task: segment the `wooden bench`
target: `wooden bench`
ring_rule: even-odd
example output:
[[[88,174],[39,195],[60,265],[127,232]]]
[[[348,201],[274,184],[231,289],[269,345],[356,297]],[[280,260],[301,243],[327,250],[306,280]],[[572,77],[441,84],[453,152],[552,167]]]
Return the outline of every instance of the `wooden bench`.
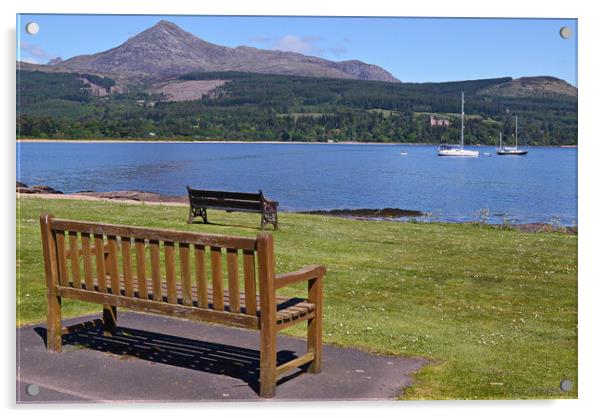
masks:
[[[187,187],[190,204],[190,210],[188,223],[192,223],[195,217],[201,216],[205,224],[208,222],[206,208],[225,210],[229,212],[236,211],[261,213],[261,228],[263,229],[266,224],[272,224],[276,230],[278,223],[277,214],[278,202],[270,200],[265,198],[261,190],[257,193],[247,193],[223,191],[206,190],[192,189],[189,185]]]
[[[61,298],[70,298],[103,305],[103,323],[106,334],[116,330],[117,306],[151,313],[256,329],[260,331],[260,396],[271,397],[275,395],[277,376],[309,363],[308,372],[320,373],[322,350],[322,299],[324,267],[316,265],[307,267],[295,272],[276,275],[273,236],[263,232],[255,238],[215,235],[118,225],[111,225],[53,218],[52,214],[43,214],[40,219],[47,290],[47,350],[61,352],[63,334],[70,330],[61,327]],[[307,320],[307,354],[283,364],[276,364],[276,336],[278,331]],[[301,282],[308,282],[308,298],[289,298],[276,296],[276,290]]]

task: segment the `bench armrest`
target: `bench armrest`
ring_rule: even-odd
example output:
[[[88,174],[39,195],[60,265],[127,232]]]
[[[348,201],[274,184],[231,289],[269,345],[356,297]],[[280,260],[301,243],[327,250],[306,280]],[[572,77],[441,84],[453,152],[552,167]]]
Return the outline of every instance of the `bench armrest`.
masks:
[[[262,205],[263,209],[269,211],[267,212],[277,211],[279,205],[278,201],[271,200],[264,197]]]
[[[323,277],[326,272],[326,267],[319,265],[310,265],[296,271],[287,273],[279,274],[276,275],[275,285],[275,289],[277,289],[294,284],[300,282]]]

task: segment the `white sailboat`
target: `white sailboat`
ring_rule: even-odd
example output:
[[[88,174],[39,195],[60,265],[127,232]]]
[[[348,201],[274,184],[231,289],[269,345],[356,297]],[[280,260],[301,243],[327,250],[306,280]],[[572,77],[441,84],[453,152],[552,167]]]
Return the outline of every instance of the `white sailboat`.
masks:
[[[461,145],[452,145],[444,144],[440,145],[438,152],[438,156],[459,157],[479,157],[479,151],[467,150],[464,149],[464,92],[462,92],[462,99],[461,122]]]
[[[502,146],[502,142],[501,131],[500,134],[500,148],[495,152],[499,155],[526,155],[528,152],[528,150],[520,149],[518,147],[518,118],[516,115],[515,124],[515,147],[508,147]]]

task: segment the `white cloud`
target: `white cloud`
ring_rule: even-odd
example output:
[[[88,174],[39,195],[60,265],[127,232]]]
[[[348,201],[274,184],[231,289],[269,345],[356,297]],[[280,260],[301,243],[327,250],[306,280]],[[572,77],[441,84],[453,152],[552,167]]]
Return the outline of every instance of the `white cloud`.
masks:
[[[316,55],[321,56],[327,51],[318,44],[323,41],[320,37],[311,35],[307,36],[298,36],[290,34],[280,37],[255,36],[249,39],[250,42],[256,44],[261,44],[270,49],[275,50],[294,52],[309,55]]]
[[[301,38],[293,35],[286,35],[277,41],[273,48],[278,50],[295,52],[303,54],[309,54],[313,52],[316,48],[312,42],[314,41],[305,38]]]
[[[338,44],[330,48],[329,49],[330,53],[333,55],[338,57],[339,56],[343,55],[348,52],[348,48],[344,45],[340,44]]]
[[[303,36],[289,34],[281,37],[255,36],[248,39],[252,44],[261,45],[266,48],[274,50],[286,51],[315,56],[324,56],[328,55],[338,57],[349,52],[347,45],[351,40],[344,38],[343,41],[330,46],[324,44],[324,39],[318,36],[311,35]]]
[[[24,62],[32,64],[39,64],[40,62],[33,58],[28,57],[26,58],[21,58],[21,61]]]
[[[281,37],[271,36],[256,36],[249,38],[249,42],[264,48],[273,49],[281,51],[288,51],[306,55],[313,55],[322,57],[326,56],[339,57],[349,52],[348,44],[352,41],[348,38],[343,38],[343,40],[331,45],[325,45],[326,41],[318,36],[310,35],[303,36],[291,35],[286,35]]]
[[[22,54],[24,53],[29,56],[20,59],[23,60],[21,61],[38,64],[41,63],[45,63],[57,56],[49,53],[42,48],[36,45],[31,43],[24,40],[20,40],[20,49]]]
[[[268,44],[273,42],[276,38],[272,37],[258,36],[254,36],[249,39],[250,42],[255,43]]]

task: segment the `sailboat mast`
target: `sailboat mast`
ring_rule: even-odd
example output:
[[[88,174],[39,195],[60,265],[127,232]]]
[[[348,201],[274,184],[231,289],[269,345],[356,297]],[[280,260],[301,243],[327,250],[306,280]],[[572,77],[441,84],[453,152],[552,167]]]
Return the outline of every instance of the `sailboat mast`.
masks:
[[[500,130],[499,135],[500,145],[499,147],[501,150],[502,146],[502,134]]]
[[[462,92],[462,98],[461,117],[461,147],[463,150],[464,136],[464,92]]]
[[[519,117],[515,116],[515,139],[516,143],[515,147],[518,147],[518,118]]]

